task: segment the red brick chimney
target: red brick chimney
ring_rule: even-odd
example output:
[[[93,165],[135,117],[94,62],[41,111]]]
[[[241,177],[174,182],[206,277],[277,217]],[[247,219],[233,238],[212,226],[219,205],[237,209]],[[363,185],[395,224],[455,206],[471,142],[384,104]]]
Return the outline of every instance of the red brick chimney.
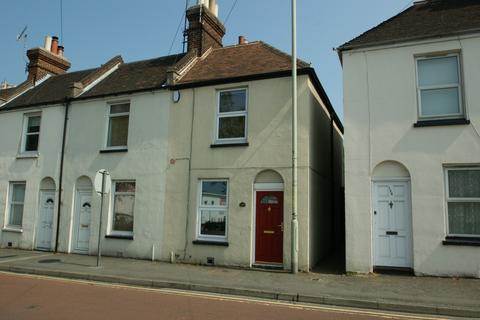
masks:
[[[218,7],[215,0],[197,0],[198,4],[188,9],[186,14],[189,24],[187,31],[188,43],[188,51],[190,52],[196,49],[199,56],[203,55],[203,53],[212,47],[215,48],[222,47],[222,39],[225,34],[225,28],[218,18],[217,15],[218,11]]]
[[[58,38],[53,36],[50,40],[48,36],[45,42],[45,48],[34,48],[27,51],[27,55],[29,59],[28,70],[28,80],[35,81],[48,74],[56,75],[63,74],[71,67],[71,63],[63,57],[63,47],[61,47],[61,51],[59,53]],[[54,52],[50,51],[54,49]]]

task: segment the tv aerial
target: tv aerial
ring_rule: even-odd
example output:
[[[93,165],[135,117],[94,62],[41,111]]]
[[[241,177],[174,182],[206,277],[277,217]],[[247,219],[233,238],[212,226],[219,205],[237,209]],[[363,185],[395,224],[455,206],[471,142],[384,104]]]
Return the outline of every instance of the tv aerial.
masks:
[[[26,32],[28,28],[28,25],[25,25],[25,26],[22,30],[17,36],[16,38],[16,42],[18,43],[22,42],[23,46],[21,54],[22,58],[26,64],[25,71],[26,73],[28,70],[28,62],[25,56],[26,56],[26,50],[27,34]]]

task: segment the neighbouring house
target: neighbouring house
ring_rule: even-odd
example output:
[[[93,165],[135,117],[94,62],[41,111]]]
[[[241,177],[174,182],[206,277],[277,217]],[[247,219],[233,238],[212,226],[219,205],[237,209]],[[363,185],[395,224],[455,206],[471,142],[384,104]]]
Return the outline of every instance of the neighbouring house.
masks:
[[[480,81],[480,2],[476,0],[430,0],[416,2],[407,9],[338,48],[339,55],[343,65],[345,116],[346,265],[347,271],[364,272],[385,268],[398,268],[410,270],[419,275],[480,277],[480,92],[478,88]]]
[[[119,55],[97,68],[73,72],[45,67],[54,57],[64,68],[71,65],[47,39],[46,47],[29,50],[31,79],[48,72],[47,79],[0,107],[0,135],[11,137],[0,142],[0,212],[2,221],[1,246],[88,254],[96,254],[99,231],[100,198],[93,189],[93,180],[98,169],[108,169],[112,180],[111,190],[105,201],[101,235],[103,254],[145,259],[251,267],[257,265],[290,269],[291,163],[291,57],[263,42],[247,42],[242,36],[238,44],[224,47],[221,42],[226,30],[218,18],[216,1],[201,2],[188,9],[188,49],[186,53],[127,63]],[[298,61],[299,80],[299,220],[300,228],[299,267],[308,271],[335,247],[341,217],[343,142],[342,126],[311,65]]]

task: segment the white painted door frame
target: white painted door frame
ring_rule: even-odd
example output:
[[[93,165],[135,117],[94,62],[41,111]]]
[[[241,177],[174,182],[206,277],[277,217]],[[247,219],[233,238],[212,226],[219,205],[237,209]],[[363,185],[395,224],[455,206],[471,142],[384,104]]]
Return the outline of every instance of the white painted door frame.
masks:
[[[53,190],[40,190],[38,206],[38,219],[36,229],[36,235],[35,248],[39,250],[46,250],[50,251],[52,248],[52,241],[53,233],[54,217],[56,197],[56,192]]]
[[[90,197],[89,203],[91,209],[92,201],[92,190],[77,190],[75,194],[75,207],[74,216],[73,231],[72,252],[77,253],[84,254],[88,254],[89,248],[83,250],[78,248],[78,244],[80,232],[81,223],[80,219],[80,215],[84,202],[83,197]],[[90,235],[91,229],[91,210],[90,213],[90,220],[88,225]],[[90,240],[90,237],[87,238]]]
[[[391,267],[408,268],[413,269],[413,239],[412,210],[410,178],[377,178],[372,180],[372,256],[373,266],[382,267]],[[377,186],[384,184],[388,187],[389,193],[385,198],[388,201],[387,208],[380,208],[380,197]],[[389,219],[388,222],[382,221],[388,225],[388,230],[379,230],[383,228],[380,224],[380,218]],[[401,196],[397,196],[396,190],[399,186],[404,186],[405,195]],[[402,207],[401,204],[404,200],[403,211],[403,219],[399,216],[399,212],[391,211]],[[387,209],[387,213],[379,211]],[[387,255],[386,249],[391,256]],[[389,215],[386,218],[385,214]]]

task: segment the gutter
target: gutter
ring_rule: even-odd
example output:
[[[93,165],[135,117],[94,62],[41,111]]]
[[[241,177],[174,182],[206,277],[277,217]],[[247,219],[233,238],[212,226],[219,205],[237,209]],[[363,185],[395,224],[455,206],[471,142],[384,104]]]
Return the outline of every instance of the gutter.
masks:
[[[66,97],[64,102],[65,108],[65,113],[63,129],[62,143],[61,152],[60,166],[59,179],[59,188],[57,204],[57,218],[56,233],[55,248],[53,252],[58,253],[59,234],[60,228],[61,206],[62,202],[63,182],[63,170],[64,166],[65,150],[66,138],[68,118],[69,108],[71,104],[72,98]]]

